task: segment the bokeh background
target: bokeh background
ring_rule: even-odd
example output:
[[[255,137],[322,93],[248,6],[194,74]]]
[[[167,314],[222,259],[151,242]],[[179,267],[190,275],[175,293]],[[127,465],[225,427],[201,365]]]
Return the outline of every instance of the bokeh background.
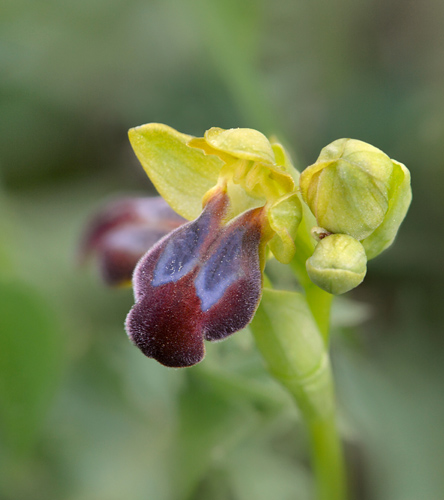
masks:
[[[184,132],[200,136],[209,126],[254,128],[280,136],[301,169],[314,162],[321,148],[340,136],[368,141],[411,168],[414,201],[394,246],[370,263],[365,284],[336,302],[333,318],[333,362],[338,384],[340,423],[345,442],[355,500],[439,500],[444,498],[443,296],[444,150],[444,3],[439,0],[315,0],[9,0],[1,0],[0,14],[0,500],[228,500],[311,499],[313,494],[307,440],[299,417],[285,393],[267,376],[247,331],[222,344],[209,345],[207,359],[192,370],[168,370],[143,357],[126,339],[122,323],[132,303],[131,290],[106,290],[93,265],[79,269],[76,257],[80,236],[89,215],[108,199],[124,194],[155,194],[128,144],[126,133],[130,127],[153,121],[166,123]],[[278,266],[271,271],[285,281],[285,271]]]

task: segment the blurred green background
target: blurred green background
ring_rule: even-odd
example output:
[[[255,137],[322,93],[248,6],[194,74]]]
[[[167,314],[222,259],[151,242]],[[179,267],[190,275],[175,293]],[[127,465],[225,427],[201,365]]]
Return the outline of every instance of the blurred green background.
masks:
[[[146,358],[128,343],[122,324],[132,302],[132,291],[104,289],[93,266],[80,270],[76,261],[79,238],[90,213],[112,196],[155,192],[132,153],[126,134],[130,127],[157,120],[184,132],[201,136],[207,127],[250,127],[277,134],[291,151],[300,169],[314,162],[321,148],[340,136],[365,140],[411,168],[414,201],[394,246],[370,264],[365,284],[336,303],[333,318],[333,363],[337,379],[341,427],[345,441],[355,500],[441,500],[444,496],[443,298],[444,146],[444,3],[439,0],[335,0],[76,0],[2,0],[0,13],[0,500],[228,500],[311,499],[313,494],[306,435],[289,398],[266,374],[247,330],[224,343],[208,345],[207,359],[193,370],[169,370]],[[278,265],[273,271],[278,280],[286,276]]]

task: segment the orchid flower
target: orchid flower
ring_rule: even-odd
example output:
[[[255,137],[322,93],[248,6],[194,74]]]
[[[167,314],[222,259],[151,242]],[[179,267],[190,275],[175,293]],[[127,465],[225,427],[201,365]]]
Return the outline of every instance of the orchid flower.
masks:
[[[301,246],[292,267],[303,283],[308,279],[328,293],[342,294],[360,284],[366,273],[367,260],[376,256],[393,242],[411,200],[409,171],[376,148],[360,141],[341,139],[324,148],[316,163],[299,175],[282,145],[251,129],[209,129],[201,139],[183,134],[165,125],[153,123],[130,129],[129,138],[137,157],[163,199],[124,199],[110,204],[93,219],[85,236],[82,251],[84,256],[94,252],[98,254],[103,277],[110,284],[132,284],[136,302],[125,322],[127,334],[145,355],[171,367],[191,366],[202,360],[205,353],[204,340],[219,341],[251,323],[261,299],[265,261],[271,255],[284,264],[291,263],[297,251],[295,240]],[[298,272],[297,263],[302,257],[303,273]],[[303,230],[298,232],[303,215],[305,222]]]
[[[146,355],[167,366],[177,367],[190,366],[202,360],[205,353],[204,340],[217,341],[245,327],[252,319],[260,301],[267,248],[282,262],[289,263],[295,252],[294,238],[301,218],[301,207],[285,150],[278,144],[273,144],[261,133],[248,129],[210,129],[202,139],[178,133],[166,125],[150,124],[130,130],[130,140],[140,161],[159,192],[175,211],[191,221],[176,229],[162,239],[141,258],[133,273],[133,285],[136,303],[127,317],[126,330],[131,340]]]
[[[100,272],[105,283],[112,286],[130,286],[134,269],[142,256],[160,239],[187,221],[174,212],[161,197],[131,198],[129,197],[112,201],[100,209],[90,220],[81,243],[80,252],[80,261],[85,262],[87,258],[93,254],[98,256]]]

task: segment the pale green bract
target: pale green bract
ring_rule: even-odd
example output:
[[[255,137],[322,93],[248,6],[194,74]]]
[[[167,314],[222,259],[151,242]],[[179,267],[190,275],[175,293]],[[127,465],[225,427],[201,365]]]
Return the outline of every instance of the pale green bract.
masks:
[[[387,212],[383,222],[371,235],[361,242],[366,252],[367,258],[369,260],[375,257],[392,244],[399,228],[408,211],[412,198],[410,174],[409,170],[401,163],[392,160],[393,166],[393,171],[389,189],[389,204]]]
[[[262,300],[250,326],[255,338],[256,343],[268,366],[269,371],[294,395],[305,414],[313,415],[317,417],[328,415],[333,411],[333,403],[331,389],[330,365],[326,346],[310,311],[305,298],[301,293],[264,288]]]

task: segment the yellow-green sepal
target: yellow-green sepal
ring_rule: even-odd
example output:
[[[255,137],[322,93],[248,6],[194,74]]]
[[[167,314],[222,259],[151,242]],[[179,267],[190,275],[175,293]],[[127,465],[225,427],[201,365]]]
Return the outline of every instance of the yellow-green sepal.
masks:
[[[176,212],[188,220],[192,220],[198,217],[202,209],[202,199],[206,192],[216,184],[223,161],[216,156],[207,156],[202,150],[189,147],[187,144],[193,137],[181,133],[170,127],[162,124],[150,123],[129,130],[129,139],[135,153],[147,174],[159,193]]]
[[[295,239],[302,217],[302,208],[301,203],[297,194],[294,192],[283,196],[276,201],[268,210],[267,217],[271,228],[275,233],[269,242],[269,248],[278,261],[284,264],[288,264],[293,258],[296,252]]]
[[[398,230],[409,208],[412,199],[412,195],[410,181],[410,172],[404,165],[392,159],[394,165],[389,194],[389,207],[383,222],[370,236],[361,242],[366,252],[367,258],[369,260],[375,257],[392,244],[396,236]]]

